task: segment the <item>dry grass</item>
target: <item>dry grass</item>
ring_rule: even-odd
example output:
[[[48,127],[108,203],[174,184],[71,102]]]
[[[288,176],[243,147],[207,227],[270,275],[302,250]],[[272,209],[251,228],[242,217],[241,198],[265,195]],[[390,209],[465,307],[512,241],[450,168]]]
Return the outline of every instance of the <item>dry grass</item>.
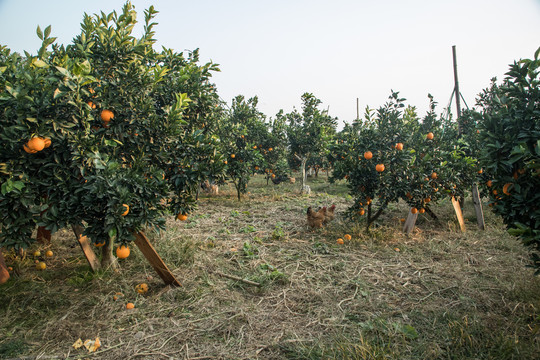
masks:
[[[71,233],[65,231],[55,235],[51,247],[56,256],[47,262],[48,270],[39,272],[33,268],[33,259],[7,258],[17,271],[12,280],[0,288],[0,358],[190,359],[536,359],[539,355],[539,331],[540,282],[526,266],[528,260],[526,251],[517,241],[506,234],[498,219],[486,213],[487,231],[476,231],[471,203],[466,204],[469,232],[460,233],[450,204],[441,204],[433,209],[442,220],[437,222],[421,215],[416,229],[410,237],[402,235],[399,218],[408,212],[404,204],[396,205],[384,215],[370,234],[363,233],[363,227],[349,223],[341,216],[349,201],[344,184],[330,185],[321,180],[310,183],[314,192],[311,196],[301,196],[293,185],[266,186],[262,179],[257,178],[250,184],[251,194],[242,202],[236,201],[233,189],[221,188],[219,197],[202,197],[199,208],[185,223],[170,221],[168,230],[160,234],[149,234],[158,251],[183,285],[180,289],[164,287],[138,250],[123,262],[119,272],[91,273]],[[323,230],[310,230],[305,226],[306,207],[333,204],[337,205],[338,217]],[[79,338],[88,339],[100,336],[103,347],[91,355],[70,346]],[[144,280],[151,286],[148,294],[139,296],[133,287]],[[350,233],[354,238],[340,247],[334,240]],[[219,275],[231,275],[259,283],[259,287]],[[129,300],[136,304],[134,311],[123,307]],[[116,302],[112,298],[117,291],[125,295]]]

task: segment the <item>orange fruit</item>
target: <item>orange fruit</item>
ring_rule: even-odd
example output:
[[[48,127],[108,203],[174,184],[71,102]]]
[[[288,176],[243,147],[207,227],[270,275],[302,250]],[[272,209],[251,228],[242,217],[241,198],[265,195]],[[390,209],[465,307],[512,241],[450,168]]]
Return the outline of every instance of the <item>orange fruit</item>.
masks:
[[[96,105],[91,101],[88,101],[87,105],[88,104],[90,108],[95,109],[96,109]]]
[[[434,134],[431,132],[430,131],[427,135],[427,139],[429,140],[433,140],[434,138]]]
[[[481,170],[478,170],[478,174],[482,174],[483,173],[483,169],[479,169]]]
[[[129,247],[125,245],[122,245],[116,248],[116,254],[119,259],[123,259],[128,257],[130,255],[130,251]]]
[[[410,192],[407,192],[406,195],[407,198],[411,199],[413,197]]]
[[[29,149],[35,151],[40,151],[44,149],[45,147],[45,142],[43,138],[38,137],[34,137],[28,141],[27,144],[26,144]]]
[[[54,256],[53,255],[53,252],[50,250],[48,250],[45,254],[45,256],[50,257]]]
[[[376,167],[376,171],[379,172],[379,173],[384,171],[385,169],[385,168],[384,164],[377,164]]]
[[[253,149],[257,149],[257,146],[255,145],[254,144]]]
[[[36,153],[38,151],[34,150],[32,150],[26,145],[28,144],[24,144],[23,147],[23,148],[25,151],[26,152],[32,154]]]
[[[95,243],[93,244],[97,247],[101,247],[105,245],[105,241],[104,241],[100,243]]]
[[[422,214],[425,213],[425,208],[421,208],[417,211]]]
[[[403,223],[407,220],[404,218],[400,218],[400,222]]]
[[[362,216],[365,214],[365,210],[364,209],[360,209],[358,212],[359,215]]]
[[[368,160],[372,159],[373,155],[371,151],[366,151],[364,154],[364,158]]]
[[[38,262],[36,265],[36,269],[39,270],[45,270],[46,268],[46,264],[43,262]]]
[[[509,189],[514,185],[511,183],[506,183],[503,187],[503,193],[506,195],[510,195]]]
[[[259,170],[259,167],[257,166],[255,166],[255,170]]]
[[[416,207],[412,207],[414,208],[411,208],[411,213],[413,214],[417,214],[418,213],[418,209]]]
[[[125,216],[129,213],[130,208],[129,205],[125,204],[122,204],[122,205],[125,209],[125,211],[120,215]]]
[[[135,307],[135,305],[134,304],[130,302],[131,303],[127,303],[126,305],[126,309],[134,309]]]
[[[114,113],[110,110],[106,109],[102,111],[100,115],[102,120],[106,123],[110,122],[114,117]]]
[[[398,143],[395,145],[395,149],[399,151],[403,150],[403,143]]]
[[[138,284],[135,288],[138,294],[143,294],[147,292],[148,292],[148,285],[145,283],[140,283],[142,284]]]
[[[433,179],[437,179],[438,176],[436,172],[434,172],[431,174],[431,178]]]
[[[489,188],[490,187],[492,186],[492,180],[488,180],[486,184]]]
[[[178,214],[177,217],[178,220],[182,221],[186,221],[188,217],[187,216],[186,214]]]
[[[273,151],[273,148],[269,148],[268,151]]]
[[[344,240],[341,238],[339,238],[336,240],[337,244],[344,244]]]
[[[33,256],[37,257],[41,256],[41,254],[39,250],[36,250],[33,254]]]
[[[345,234],[344,237],[344,239],[348,241],[352,239],[351,235],[349,234]]]
[[[224,162],[225,165],[228,163],[226,159]]]
[[[231,154],[231,156],[230,154],[231,158],[235,159],[233,158],[235,158],[235,154]]]
[[[429,198],[424,199],[424,201],[426,204],[430,202],[431,200],[431,198],[427,197]]]
[[[271,177],[274,178],[275,178],[275,174],[272,174]]]

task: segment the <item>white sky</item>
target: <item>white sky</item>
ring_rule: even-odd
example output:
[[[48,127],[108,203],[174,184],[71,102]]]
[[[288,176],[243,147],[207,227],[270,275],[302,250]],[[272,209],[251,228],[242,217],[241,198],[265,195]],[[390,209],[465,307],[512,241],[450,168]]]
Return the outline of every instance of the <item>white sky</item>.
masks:
[[[490,79],[496,75],[501,80],[510,63],[521,58],[531,58],[540,44],[540,0],[408,0],[325,0],[175,0],[133,0],[140,22],[144,19],[143,10],[153,4],[158,11],[156,32],[157,44],[180,51],[200,48],[202,60],[218,62],[222,71],[213,75],[220,96],[230,104],[232,98],[239,94],[259,97],[259,109],[270,117],[283,108],[286,113],[299,106],[302,93],[311,92],[341,121],[351,122],[356,116],[356,98],[359,98],[361,117],[366,104],[375,109],[385,103],[391,89],[396,90],[423,114],[428,108],[427,94],[431,93],[439,103],[439,113],[447,105],[453,88],[452,44],[457,46],[460,89],[469,106],[474,106],[476,94],[489,85]],[[28,0],[0,0],[0,44],[19,52],[25,50],[35,54],[41,43],[34,32],[38,24],[43,29],[52,24],[52,36],[58,37],[58,42],[68,44],[80,30],[80,23],[84,13],[120,11],[124,0],[99,0],[87,1],[63,0],[38,1]],[[137,37],[141,34],[142,25],[136,32]]]

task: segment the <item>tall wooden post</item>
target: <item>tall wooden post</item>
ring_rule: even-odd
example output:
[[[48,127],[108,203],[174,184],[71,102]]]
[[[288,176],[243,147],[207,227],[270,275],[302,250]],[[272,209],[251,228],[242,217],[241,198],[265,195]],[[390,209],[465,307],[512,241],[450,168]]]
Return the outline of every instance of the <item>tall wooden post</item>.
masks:
[[[460,95],[458,78],[457,67],[457,66],[456,45],[452,46],[453,58],[454,80],[455,82],[454,95],[455,93],[457,111],[458,131],[458,136],[461,137],[462,133],[462,127],[460,119],[461,115]]]

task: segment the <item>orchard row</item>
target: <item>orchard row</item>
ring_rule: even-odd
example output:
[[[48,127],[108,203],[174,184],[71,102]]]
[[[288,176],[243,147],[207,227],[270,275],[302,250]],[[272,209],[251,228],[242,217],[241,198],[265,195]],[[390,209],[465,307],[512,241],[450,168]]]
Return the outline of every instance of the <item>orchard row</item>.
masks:
[[[422,118],[394,92],[387,103],[375,111],[368,109],[364,119],[358,119],[338,132],[337,119],[320,109],[321,101],[309,93],[302,95],[302,108],[288,113],[281,111],[269,120],[257,108],[257,98],[235,97],[229,107],[220,99],[210,77],[219,68],[214,63],[200,64],[198,50],[183,54],[170,49],[154,50],[154,18],[157,12],[151,7],[145,11],[143,35],[139,38],[132,36],[137,14],[128,2],[121,12],[84,17],[79,35],[68,45],[58,45],[49,28],[36,30],[42,44],[36,55],[13,53],[5,47],[0,47],[0,177],[1,248],[26,248],[32,243],[32,231],[39,225],[53,232],[70,225],[83,226],[85,234],[96,244],[106,244],[106,254],[112,254],[112,242],[126,244],[133,240],[132,233],[146,227],[163,229],[168,213],[183,221],[195,207],[201,183],[208,181],[219,185],[227,181],[234,182],[239,200],[246,193],[251,175],[258,172],[277,182],[287,178],[293,169],[302,171],[300,189],[304,189],[306,169],[332,169],[332,180],[345,179],[355,200],[349,212],[354,220],[367,214],[367,225],[371,224],[389,204],[402,199],[419,212],[429,210],[429,204],[448,196],[463,197],[475,182],[481,185],[491,204],[509,226],[535,246],[539,245],[538,186],[538,52],[535,59],[514,64],[502,86],[494,84],[479,97],[480,111],[469,111],[458,121],[436,115],[435,102],[431,101],[431,111]]]

